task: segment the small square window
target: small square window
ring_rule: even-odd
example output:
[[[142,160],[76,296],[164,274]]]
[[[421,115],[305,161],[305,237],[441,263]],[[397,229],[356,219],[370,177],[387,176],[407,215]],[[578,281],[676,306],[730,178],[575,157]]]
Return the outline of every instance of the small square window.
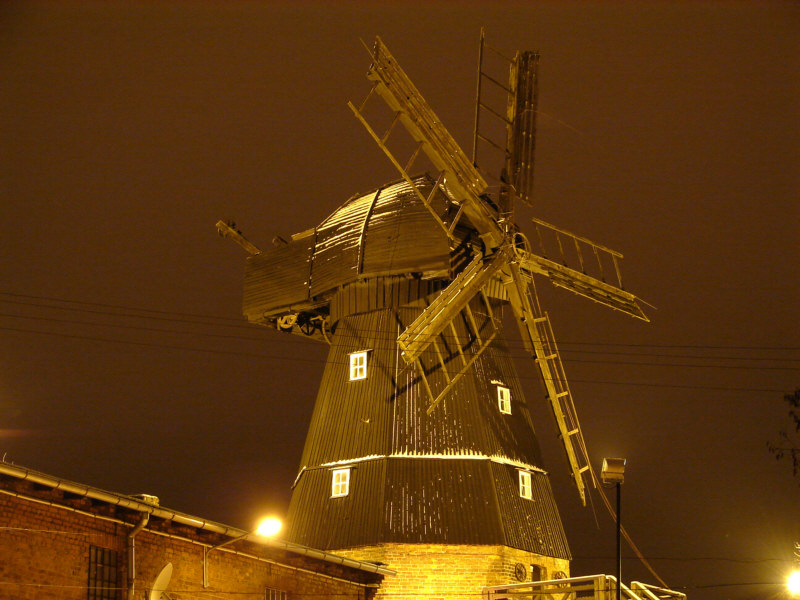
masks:
[[[531,473],[524,471],[519,471],[519,489],[521,497],[527,499],[532,499]]]
[[[367,350],[350,354],[350,361],[349,378],[351,381],[365,379],[367,375]]]
[[[342,497],[349,494],[350,467],[345,469],[337,469],[332,471],[332,497]]]
[[[500,412],[506,414],[511,414],[511,399],[510,388],[502,386],[498,386],[497,389],[498,404]]]

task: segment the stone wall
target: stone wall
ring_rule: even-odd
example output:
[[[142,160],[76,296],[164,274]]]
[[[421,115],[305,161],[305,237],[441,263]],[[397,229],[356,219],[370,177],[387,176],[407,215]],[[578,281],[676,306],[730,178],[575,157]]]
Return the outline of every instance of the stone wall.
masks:
[[[555,578],[559,572],[569,577],[569,560],[541,556],[505,546],[482,546],[427,544],[385,544],[379,546],[334,550],[335,554],[361,560],[384,563],[388,568],[397,571],[397,575],[385,577],[376,599],[431,600],[454,598],[460,600],[479,600],[484,587],[521,582],[515,575],[515,566],[520,563],[526,567],[526,581],[531,581],[531,565],[539,567],[537,580]]]

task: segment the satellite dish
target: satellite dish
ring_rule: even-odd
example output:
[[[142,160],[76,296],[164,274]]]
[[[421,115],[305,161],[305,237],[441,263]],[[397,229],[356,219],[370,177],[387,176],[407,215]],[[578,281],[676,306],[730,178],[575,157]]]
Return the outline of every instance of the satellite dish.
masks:
[[[162,600],[162,598],[170,598],[166,593],[166,588],[168,587],[173,571],[172,563],[168,562],[162,569],[156,578],[147,600]]]

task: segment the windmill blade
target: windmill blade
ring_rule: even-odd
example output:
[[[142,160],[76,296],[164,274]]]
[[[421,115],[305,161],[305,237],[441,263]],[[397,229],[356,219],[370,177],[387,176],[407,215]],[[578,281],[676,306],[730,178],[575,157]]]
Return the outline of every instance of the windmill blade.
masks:
[[[503,281],[526,348],[534,358],[541,374],[548,400],[550,404],[578,493],[584,506],[586,502],[586,485],[593,485],[587,450],[563,367],[547,314],[542,312],[538,304],[531,297],[530,290],[531,282],[516,263],[509,263],[507,269],[502,271]]]
[[[472,155],[474,164],[482,166],[482,172],[492,179],[499,178],[502,189],[499,199],[500,209],[503,214],[513,214],[513,203],[516,198],[532,204],[535,140],[538,97],[538,70],[539,54],[531,51],[517,52],[512,58],[486,43],[484,32],[482,28],[479,49],[477,87]],[[485,157],[486,161],[478,159],[479,141],[493,157]],[[497,73],[499,65],[508,65],[507,82]],[[491,51],[491,60],[485,61],[485,50]],[[492,173],[495,167],[499,173]]]
[[[400,335],[397,341],[404,360],[409,364],[414,362],[461,311],[465,309],[471,300],[494,275],[507,264],[511,253],[507,246],[502,246],[488,262],[484,263],[482,255],[478,255]]]
[[[574,293],[581,295],[601,304],[623,312],[636,318],[649,322],[649,319],[638,304],[636,296],[618,287],[612,285],[574,269],[567,267],[541,256],[527,252],[520,252],[520,265],[526,272],[546,275],[555,286],[564,288]]]
[[[369,95],[376,92],[396,115],[393,124],[399,121],[436,168],[440,170],[444,184],[453,195],[472,225],[476,228],[489,249],[494,249],[502,244],[504,237],[493,210],[480,196],[487,188],[486,182],[430,107],[380,39],[376,37],[367,78],[375,83]],[[416,151],[405,167],[386,149],[385,142],[391,133],[392,127],[382,136],[375,135],[367,124],[362,112],[363,108],[370,96],[366,97],[360,108],[348,104],[356,115],[367,128],[404,178],[408,178],[407,172],[416,156]]]
[[[537,105],[538,101],[538,70],[539,54],[527,51],[518,54],[511,68],[511,81],[514,93],[510,96],[509,117],[511,121],[509,129],[508,150],[508,175],[516,193],[516,197],[531,205],[532,203]]]
[[[649,319],[638,304],[639,298],[623,289],[620,262],[624,255],[612,249],[533,217],[536,230],[540,252],[532,252],[527,239],[522,234],[516,233],[515,244],[519,263],[526,272],[547,276],[555,286],[564,288],[602,304],[648,322]],[[604,264],[613,266],[613,276],[617,285],[607,282]],[[559,253],[560,263],[547,257],[548,250]],[[577,261],[579,269],[568,267],[568,253],[571,261]],[[583,258],[585,253],[591,258]]]

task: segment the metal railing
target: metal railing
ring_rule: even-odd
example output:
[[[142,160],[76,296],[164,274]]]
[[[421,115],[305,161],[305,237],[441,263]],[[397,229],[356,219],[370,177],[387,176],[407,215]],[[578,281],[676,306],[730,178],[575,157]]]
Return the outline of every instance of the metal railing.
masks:
[[[484,588],[482,597],[486,600],[615,600],[616,596],[617,582],[615,576],[605,575],[593,575],[573,578],[530,582]],[[622,583],[621,597],[627,600],[686,600],[686,595],[680,592],[632,581],[630,588]]]

